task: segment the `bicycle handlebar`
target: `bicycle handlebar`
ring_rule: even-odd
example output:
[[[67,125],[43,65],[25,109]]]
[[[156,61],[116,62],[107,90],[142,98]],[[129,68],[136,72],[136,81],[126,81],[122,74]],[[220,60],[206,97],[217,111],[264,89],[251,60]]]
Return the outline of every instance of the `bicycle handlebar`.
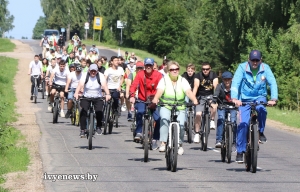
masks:
[[[268,102],[265,102],[262,101],[258,102],[242,102],[242,106],[251,105],[249,106],[254,106],[261,105],[268,106]]]

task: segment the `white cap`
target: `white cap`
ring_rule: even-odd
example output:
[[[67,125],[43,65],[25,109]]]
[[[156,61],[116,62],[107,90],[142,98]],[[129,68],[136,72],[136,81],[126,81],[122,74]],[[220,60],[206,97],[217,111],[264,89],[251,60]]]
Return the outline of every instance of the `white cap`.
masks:
[[[131,58],[130,57],[130,62],[134,63],[135,61],[135,59]]]

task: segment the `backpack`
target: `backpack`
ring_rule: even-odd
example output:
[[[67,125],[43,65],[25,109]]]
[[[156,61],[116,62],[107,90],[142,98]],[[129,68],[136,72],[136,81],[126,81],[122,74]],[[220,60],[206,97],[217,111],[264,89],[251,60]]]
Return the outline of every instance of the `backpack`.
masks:
[[[99,72],[96,76],[98,84],[99,84],[101,87],[100,76]],[[88,82],[90,75],[87,71],[87,74],[86,79],[84,84],[86,84]]]

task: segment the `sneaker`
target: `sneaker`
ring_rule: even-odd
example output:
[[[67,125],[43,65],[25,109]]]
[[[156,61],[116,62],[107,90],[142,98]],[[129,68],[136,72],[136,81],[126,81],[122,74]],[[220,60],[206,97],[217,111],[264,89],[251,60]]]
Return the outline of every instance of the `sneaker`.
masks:
[[[49,110],[51,113],[52,109],[52,104],[49,104],[48,108],[48,112]]]
[[[166,148],[165,144],[161,144],[161,146],[159,148],[159,152],[165,152],[165,148]]]
[[[215,130],[215,124],[214,120],[211,120],[210,124],[210,128],[211,130]]]
[[[260,143],[264,143],[267,142],[267,139],[263,132],[260,132],[259,135],[259,141]]]
[[[46,91],[45,90],[45,95],[48,96],[48,92]]]
[[[178,155],[183,155],[184,151],[183,147],[181,145],[178,149]]]
[[[140,133],[136,133],[135,140],[140,140],[142,136],[142,134]]]
[[[121,108],[121,112],[122,110],[123,112],[127,110],[125,109],[127,109],[125,104],[123,104]]]
[[[216,142],[215,148],[221,148],[221,142],[217,141],[219,142]]]
[[[154,140],[153,138],[152,143],[152,150],[157,150],[158,149],[157,140]]]
[[[65,114],[63,110],[60,112],[60,117],[65,117]]]
[[[96,135],[102,135],[102,131],[98,126],[96,130]]]
[[[233,153],[237,152],[236,145],[236,143],[233,143],[232,146],[232,151]]]
[[[71,110],[67,110],[67,113],[65,114],[65,118],[69,118],[71,114]]]
[[[243,163],[243,153],[237,153],[236,160],[237,163]]]
[[[85,132],[86,131],[82,130],[80,132],[80,136],[81,138],[85,138],[86,137]]]
[[[132,121],[132,114],[130,113],[128,113],[127,121],[128,119],[128,121]]]
[[[194,137],[194,143],[199,143],[200,141],[200,137],[199,133],[196,133]]]
[[[33,95],[31,95],[30,100],[33,100]]]

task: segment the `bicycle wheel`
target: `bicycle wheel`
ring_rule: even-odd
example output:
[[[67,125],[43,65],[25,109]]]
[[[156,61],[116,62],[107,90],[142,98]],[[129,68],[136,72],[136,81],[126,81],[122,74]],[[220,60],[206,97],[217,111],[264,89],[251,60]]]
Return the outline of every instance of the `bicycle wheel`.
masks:
[[[78,107],[76,107],[75,116],[75,125],[78,126],[79,126],[80,122],[80,112]]]
[[[206,113],[204,119],[202,119],[203,127],[203,131],[201,135],[202,150],[205,151],[207,151],[208,136],[209,134],[209,115],[207,114]]]
[[[37,99],[38,93],[37,86],[35,86],[34,89],[34,103],[37,103]]]
[[[258,131],[257,131],[258,129],[257,124],[253,124],[252,126],[251,137],[251,155],[252,173],[256,173],[257,167],[257,163],[258,147]]]
[[[167,140],[165,147],[165,151],[166,165],[167,170],[171,170],[171,166],[170,155],[170,150],[169,143],[170,145],[169,134]]]
[[[188,123],[187,130],[188,130],[187,132],[188,142],[189,144],[193,143],[192,136],[192,132],[194,125],[193,127],[194,122],[194,118],[192,113],[189,113]]]
[[[42,84],[42,99],[46,98],[45,97],[45,81],[43,79]]]
[[[109,122],[109,118],[110,112],[111,106],[110,108],[111,104],[112,103],[108,102],[106,107],[105,110],[105,115],[104,130],[104,135],[107,134],[107,129]]]
[[[114,120],[115,116],[112,110],[110,110],[109,121],[109,128],[108,126],[109,130],[109,134],[112,134]]]
[[[88,138],[88,149],[91,150],[92,150],[92,140],[94,129],[94,114],[92,113],[90,113],[89,118],[89,123]]]
[[[171,145],[170,156],[171,170],[172,172],[176,172],[177,168],[177,164],[178,148],[178,129],[177,124],[173,124],[172,127],[172,138]]]
[[[148,130],[148,134],[150,150],[153,150],[152,145],[153,138],[154,130],[155,127],[153,118],[150,116],[149,125]]]
[[[224,162],[225,162],[226,156],[226,148],[225,141],[224,140],[226,139],[223,139],[222,143],[221,144],[221,161]],[[223,133],[223,138],[226,138],[224,136],[224,135]]]
[[[57,100],[54,101],[53,112],[53,124],[56,123],[57,123],[59,110],[59,106],[57,105],[59,105],[59,101]]]
[[[73,102],[73,106],[71,110],[72,110],[71,113],[70,117],[71,121],[71,124],[74,125],[75,125],[76,119],[76,105],[75,107]]]
[[[226,153],[227,163],[231,163],[231,159],[232,147],[233,134],[232,129],[232,125],[226,125],[226,134],[225,132],[226,136]]]
[[[249,145],[248,143],[246,151],[244,155],[244,159],[245,167],[247,172],[250,171],[251,165],[251,151],[250,153],[251,150],[249,146]]]
[[[115,115],[115,120],[116,128],[118,128],[118,115]]]
[[[143,137],[144,153],[144,162],[147,162],[148,161],[149,145],[149,125],[150,127],[149,120],[147,119],[144,120],[143,128],[144,132],[143,130]]]

